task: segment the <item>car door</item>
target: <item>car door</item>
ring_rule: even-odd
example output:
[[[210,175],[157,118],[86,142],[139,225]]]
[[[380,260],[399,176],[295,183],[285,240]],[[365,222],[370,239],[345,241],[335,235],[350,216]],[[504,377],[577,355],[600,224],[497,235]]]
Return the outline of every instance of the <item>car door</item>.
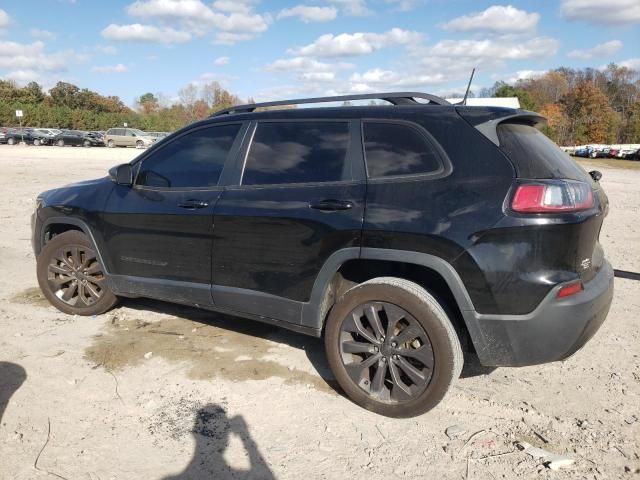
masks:
[[[303,304],[309,301],[314,282],[325,261],[336,251],[346,248],[359,252],[364,207],[365,187],[357,121],[341,120],[296,120],[292,121],[261,121],[252,125],[246,137],[251,139],[241,152],[234,185],[226,188],[215,209],[213,253],[213,294],[215,306],[299,324]]]
[[[116,185],[108,199],[103,218],[103,230],[108,259],[108,269],[116,283],[124,283],[122,290],[179,302],[211,304],[211,262],[214,207],[222,190],[217,184],[227,161],[239,148],[242,130],[248,126],[240,123],[199,126],[187,131],[163,145],[148,152],[135,165],[137,175],[133,186]]]

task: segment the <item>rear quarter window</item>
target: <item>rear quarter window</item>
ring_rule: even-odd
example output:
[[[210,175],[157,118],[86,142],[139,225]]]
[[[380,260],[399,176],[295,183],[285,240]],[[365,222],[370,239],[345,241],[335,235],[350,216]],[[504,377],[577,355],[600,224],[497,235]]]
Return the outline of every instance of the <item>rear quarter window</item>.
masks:
[[[368,121],[363,124],[364,148],[367,171],[368,177],[372,179],[388,177],[437,173],[443,170],[443,165],[438,150],[418,128],[404,124],[380,121]]]
[[[523,123],[502,123],[496,127],[501,150],[512,160],[520,178],[539,179],[567,179],[585,181],[589,180],[588,175],[573,159],[540,131],[532,125]]]

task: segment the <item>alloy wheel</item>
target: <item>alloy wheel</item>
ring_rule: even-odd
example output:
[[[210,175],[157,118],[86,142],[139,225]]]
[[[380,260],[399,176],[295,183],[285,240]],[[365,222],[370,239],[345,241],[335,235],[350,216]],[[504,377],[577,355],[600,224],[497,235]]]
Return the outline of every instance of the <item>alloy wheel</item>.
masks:
[[[351,380],[374,400],[392,404],[405,403],[418,397],[427,387],[431,380],[434,367],[434,355],[432,345],[424,328],[410,313],[398,306],[385,302],[368,302],[357,307],[345,318],[341,326],[339,341],[340,354],[346,371]]]
[[[69,246],[57,251],[53,256],[48,267],[48,281],[49,287],[55,296],[68,305],[78,308],[91,306],[100,299],[104,292],[103,286],[105,278],[94,251],[83,246]]]

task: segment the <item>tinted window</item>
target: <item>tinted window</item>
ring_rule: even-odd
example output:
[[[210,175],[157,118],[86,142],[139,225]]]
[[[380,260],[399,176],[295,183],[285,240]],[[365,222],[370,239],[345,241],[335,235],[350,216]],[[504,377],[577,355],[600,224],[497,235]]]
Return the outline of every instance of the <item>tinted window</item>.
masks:
[[[349,143],[349,124],[345,122],[305,122],[291,123],[279,122],[258,124],[247,158],[242,183],[244,185],[320,182],[338,181],[351,176],[344,171],[348,167],[347,154]]]
[[[184,135],[164,146],[142,162],[138,175],[136,184],[157,187],[205,187],[217,185],[223,167],[241,125],[225,125],[200,129]]]
[[[519,176],[523,178],[560,178],[578,180],[589,180],[587,174],[564,152],[553,142],[537,129],[531,125],[518,123],[503,123],[497,126],[497,131],[501,149],[512,160],[516,167]]]
[[[369,178],[376,178],[388,176],[419,174],[435,172],[442,168],[439,154],[423,134],[416,128],[407,125],[379,122],[364,122],[364,140],[367,170]]]

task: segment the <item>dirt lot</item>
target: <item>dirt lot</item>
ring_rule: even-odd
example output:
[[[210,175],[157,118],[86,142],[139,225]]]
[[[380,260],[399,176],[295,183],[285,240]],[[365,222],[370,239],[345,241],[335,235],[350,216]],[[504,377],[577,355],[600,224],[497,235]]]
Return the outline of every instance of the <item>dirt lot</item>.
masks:
[[[548,478],[640,478],[640,281],[617,278],[614,303],[607,322],[592,341],[574,357],[562,363],[516,369],[484,369],[471,356],[455,388],[437,409],[416,419],[390,420],[357,408],[333,389],[320,341],[245,320],[149,301],[128,301],[109,314],[92,318],[65,316],[48,305],[36,287],[35,262],[30,243],[29,218],[37,192],[70,182],[104,175],[108,167],[134,157],[137,150],[0,146],[0,479],[60,478],[93,480],[124,479],[250,478],[267,479],[425,478],[429,479]],[[603,183],[613,205],[601,238],[615,269],[640,272],[640,171],[603,168]],[[544,466],[544,461],[518,449],[515,442],[525,442],[574,459],[575,463],[556,471]],[[444,430],[455,425],[462,427],[457,436],[447,437]]]

